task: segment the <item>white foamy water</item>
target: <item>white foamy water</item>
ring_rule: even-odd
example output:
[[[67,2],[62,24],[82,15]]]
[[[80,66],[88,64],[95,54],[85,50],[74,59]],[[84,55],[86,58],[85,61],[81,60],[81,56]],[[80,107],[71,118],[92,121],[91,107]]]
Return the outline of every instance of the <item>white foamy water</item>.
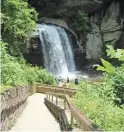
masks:
[[[70,72],[74,72],[76,68],[75,69],[75,65],[73,53],[71,45],[71,41],[70,41],[68,36],[64,29],[63,28],[52,25],[45,25],[38,24],[37,26],[39,31],[39,35],[42,47],[42,49],[44,57],[44,64],[46,69],[50,72],[57,76],[61,75],[62,77],[66,77],[68,76],[72,78],[76,77],[75,76],[75,75]]]

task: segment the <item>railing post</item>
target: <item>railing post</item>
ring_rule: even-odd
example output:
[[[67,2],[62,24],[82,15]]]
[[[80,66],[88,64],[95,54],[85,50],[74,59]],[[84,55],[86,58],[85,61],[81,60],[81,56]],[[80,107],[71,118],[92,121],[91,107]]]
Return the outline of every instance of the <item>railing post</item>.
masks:
[[[58,97],[56,97],[56,105],[58,105]]]
[[[50,99],[50,93],[49,95],[49,101]]]
[[[66,110],[66,100],[64,98],[64,110]]]
[[[71,128],[73,124],[73,116],[71,112]]]
[[[48,93],[46,96],[46,99],[48,99]]]
[[[52,96],[52,103],[53,101],[53,94]]]

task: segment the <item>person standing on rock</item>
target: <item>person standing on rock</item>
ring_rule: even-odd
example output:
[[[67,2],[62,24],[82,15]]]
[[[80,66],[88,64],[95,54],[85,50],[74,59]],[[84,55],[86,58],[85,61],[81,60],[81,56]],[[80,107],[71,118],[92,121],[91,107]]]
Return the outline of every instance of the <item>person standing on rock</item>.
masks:
[[[69,78],[67,76],[67,87],[68,89],[69,82]]]
[[[67,76],[67,83],[69,83],[69,78]]]
[[[76,77],[75,81],[75,85],[78,85],[78,79]]]
[[[62,82],[62,80],[61,76],[59,76],[58,81],[58,85],[59,87]]]

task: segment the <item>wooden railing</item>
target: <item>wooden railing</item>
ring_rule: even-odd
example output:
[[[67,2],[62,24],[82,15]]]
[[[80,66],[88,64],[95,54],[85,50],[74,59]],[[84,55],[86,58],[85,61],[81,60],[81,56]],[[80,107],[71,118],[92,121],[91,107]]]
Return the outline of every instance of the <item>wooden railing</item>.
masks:
[[[58,122],[59,122],[61,130],[64,131],[69,131],[71,128],[67,119],[67,117],[65,113],[64,109],[62,109],[62,108],[58,106],[54,103],[45,98],[44,100],[46,105],[50,111],[55,117]]]
[[[73,97],[76,93],[76,89],[67,88],[63,87],[65,88],[61,87],[55,86],[46,85],[43,85],[37,84],[36,89],[37,94],[38,93],[42,93],[45,94],[47,92],[60,93],[66,94],[70,96],[71,97]]]
[[[43,84],[37,83],[36,85],[37,87],[41,86],[54,88],[61,88],[73,90],[75,91],[76,89],[75,88],[63,87],[53,85]]]
[[[45,103],[49,109],[54,115],[60,123],[63,129],[62,130],[68,131],[70,129],[69,124],[68,122],[67,124],[67,120],[65,124],[65,117],[64,110],[66,110],[66,107],[68,107],[70,111],[71,123],[70,125],[71,127],[74,122],[74,120],[75,120],[77,124],[82,131],[103,131],[99,129],[98,128],[97,126],[92,124],[92,123],[81,111],[76,108],[76,107],[72,102],[70,98],[67,94],[64,94],[49,92],[46,93]],[[63,109],[58,106],[58,99],[63,99],[64,109]],[[63,114],[64,116],[64,117],[62,116]],[[55,97],[55,101],[54,99]]]

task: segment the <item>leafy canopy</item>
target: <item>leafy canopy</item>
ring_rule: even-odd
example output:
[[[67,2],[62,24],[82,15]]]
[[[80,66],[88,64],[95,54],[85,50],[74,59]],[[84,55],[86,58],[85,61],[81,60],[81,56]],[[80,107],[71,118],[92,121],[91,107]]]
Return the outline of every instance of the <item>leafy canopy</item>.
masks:
[[[30,33],[34,30],[36,25],[37,15],[36,11],[28,5],[28,3],[22,0],[3,0],[1,4],[2,8],[1,11],[2,11],[1,15],[2,21],[2,39],[4,42],[8,42],[9,46],[10,47],[14,47],[10,50],[14,49],[15,50],[18,46],[19,48],[20,43],[24,43],[24,39],[25,40],[29,37]]]

